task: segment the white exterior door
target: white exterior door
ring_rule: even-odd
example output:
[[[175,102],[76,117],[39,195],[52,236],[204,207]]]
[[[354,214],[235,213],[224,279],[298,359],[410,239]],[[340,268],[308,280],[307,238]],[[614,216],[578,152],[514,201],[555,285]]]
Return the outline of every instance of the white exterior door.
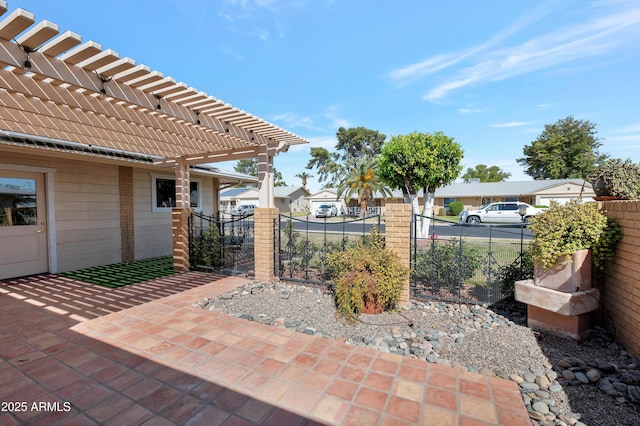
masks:
[[[40,173],[0,170],[0,279],[16,277],[48,272],[48,265],[45,175]]]

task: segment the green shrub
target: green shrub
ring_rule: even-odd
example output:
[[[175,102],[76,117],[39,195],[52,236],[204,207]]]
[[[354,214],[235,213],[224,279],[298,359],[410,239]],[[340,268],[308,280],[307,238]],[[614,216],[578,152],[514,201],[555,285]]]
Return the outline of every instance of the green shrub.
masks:
[[[497,278],[501,285],[502,294],[508,297],[514,296],[515,282],[517,281],[531,279],[534,277],[534,264],[530,247],[521,253],[523,254],[518,259],[511,264],[501,267],[498,273]]]
[[[602,270],[614,255],[615,243],[622,238],[620,227],[602,212],[595,203],[579,203],[575,199],[563,205],[553,203],[549,209],[531,219],[530,228],[534,235],[532,244],[533,248],[533,259],[547,269],[552,268],[560,258],[564,258],[564,264],[571,262],[571,256],[574,252],[584,249],[592,249],[592,255],[594,266],[598,269]]]
[[[456,201],[455,202],[451,202],[448,206],[449,210],[449,215],[452,216],[458,216],[464,209],[464,205],[462,202]]]
[[[397,255],[385,248],[383,237],[378,229],[373,227],[367,238],[352,247],[348,247],[344,250],[331,253],[326,256],[328,274],[335,281],[336,305],[338,314],[350,321],[362,312],[366,304],[371,304],[377,306],[382,310],[393,310],[399,302],[403,287],[408,279],[409,271],[401,262]]]
[[[415,276],[419,279],[424,280],[435,286],[441,287],[445,287],[451,291],[455,291],[464,281],[474,276],[475,272],[481,264],[482,256],[477,248],[464,243],[464,240],[456,239],[433,242],[432,246],[428,250],[419,252],[416,257]]]

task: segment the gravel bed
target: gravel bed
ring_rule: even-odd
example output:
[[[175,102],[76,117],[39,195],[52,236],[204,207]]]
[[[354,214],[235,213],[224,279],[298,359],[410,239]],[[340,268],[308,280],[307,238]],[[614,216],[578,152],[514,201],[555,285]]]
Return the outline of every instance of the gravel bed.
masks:
[[[552,333],[541,333],[526,327],[526,314],[519,305],[513,304],[500,307],[472,306],[413,300],[408,308],[376,315],[361,315],[355,323],[349,323],[337,317],[333,294],[319,288],[281,283],[250,283],[222,296],[197,301],[198,307],[322,337],[447,365],[513,380],[519,384],[533,425],[640,425],[640,362],[602,329],[598,329],[583,343]]]

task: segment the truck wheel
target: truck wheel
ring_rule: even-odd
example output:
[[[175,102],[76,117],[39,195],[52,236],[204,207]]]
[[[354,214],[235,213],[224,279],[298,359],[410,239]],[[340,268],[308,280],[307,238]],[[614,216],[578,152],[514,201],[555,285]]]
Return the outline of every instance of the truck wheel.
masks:
[[[480,217],[474,216],[469,216],[466,221],[468,224],[472,224],[477,225],[475,224],[480,224],[481,222],[479,218]]]

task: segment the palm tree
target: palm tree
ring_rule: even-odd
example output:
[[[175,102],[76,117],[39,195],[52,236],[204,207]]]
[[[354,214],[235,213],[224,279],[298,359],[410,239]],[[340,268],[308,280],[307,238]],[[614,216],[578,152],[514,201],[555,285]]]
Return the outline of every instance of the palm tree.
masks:
[[[344,197],[346,204],[356,193],[360,209],[360,213],[361,217],[365,217],[368,203],[375,194],[379,192],[385,197],[392,196],[392,192],[386,184],[379,179],[376,170],[377,165],[374,158],[363,157],[340,183],[337,189],[337,197],[341,198],[344,193]]]
[[[314,177],[304,171],[294,176],[300,178],[302,181],[302,185],[305,190],[306,190],[307,180],[311,178],[313,178]]]

